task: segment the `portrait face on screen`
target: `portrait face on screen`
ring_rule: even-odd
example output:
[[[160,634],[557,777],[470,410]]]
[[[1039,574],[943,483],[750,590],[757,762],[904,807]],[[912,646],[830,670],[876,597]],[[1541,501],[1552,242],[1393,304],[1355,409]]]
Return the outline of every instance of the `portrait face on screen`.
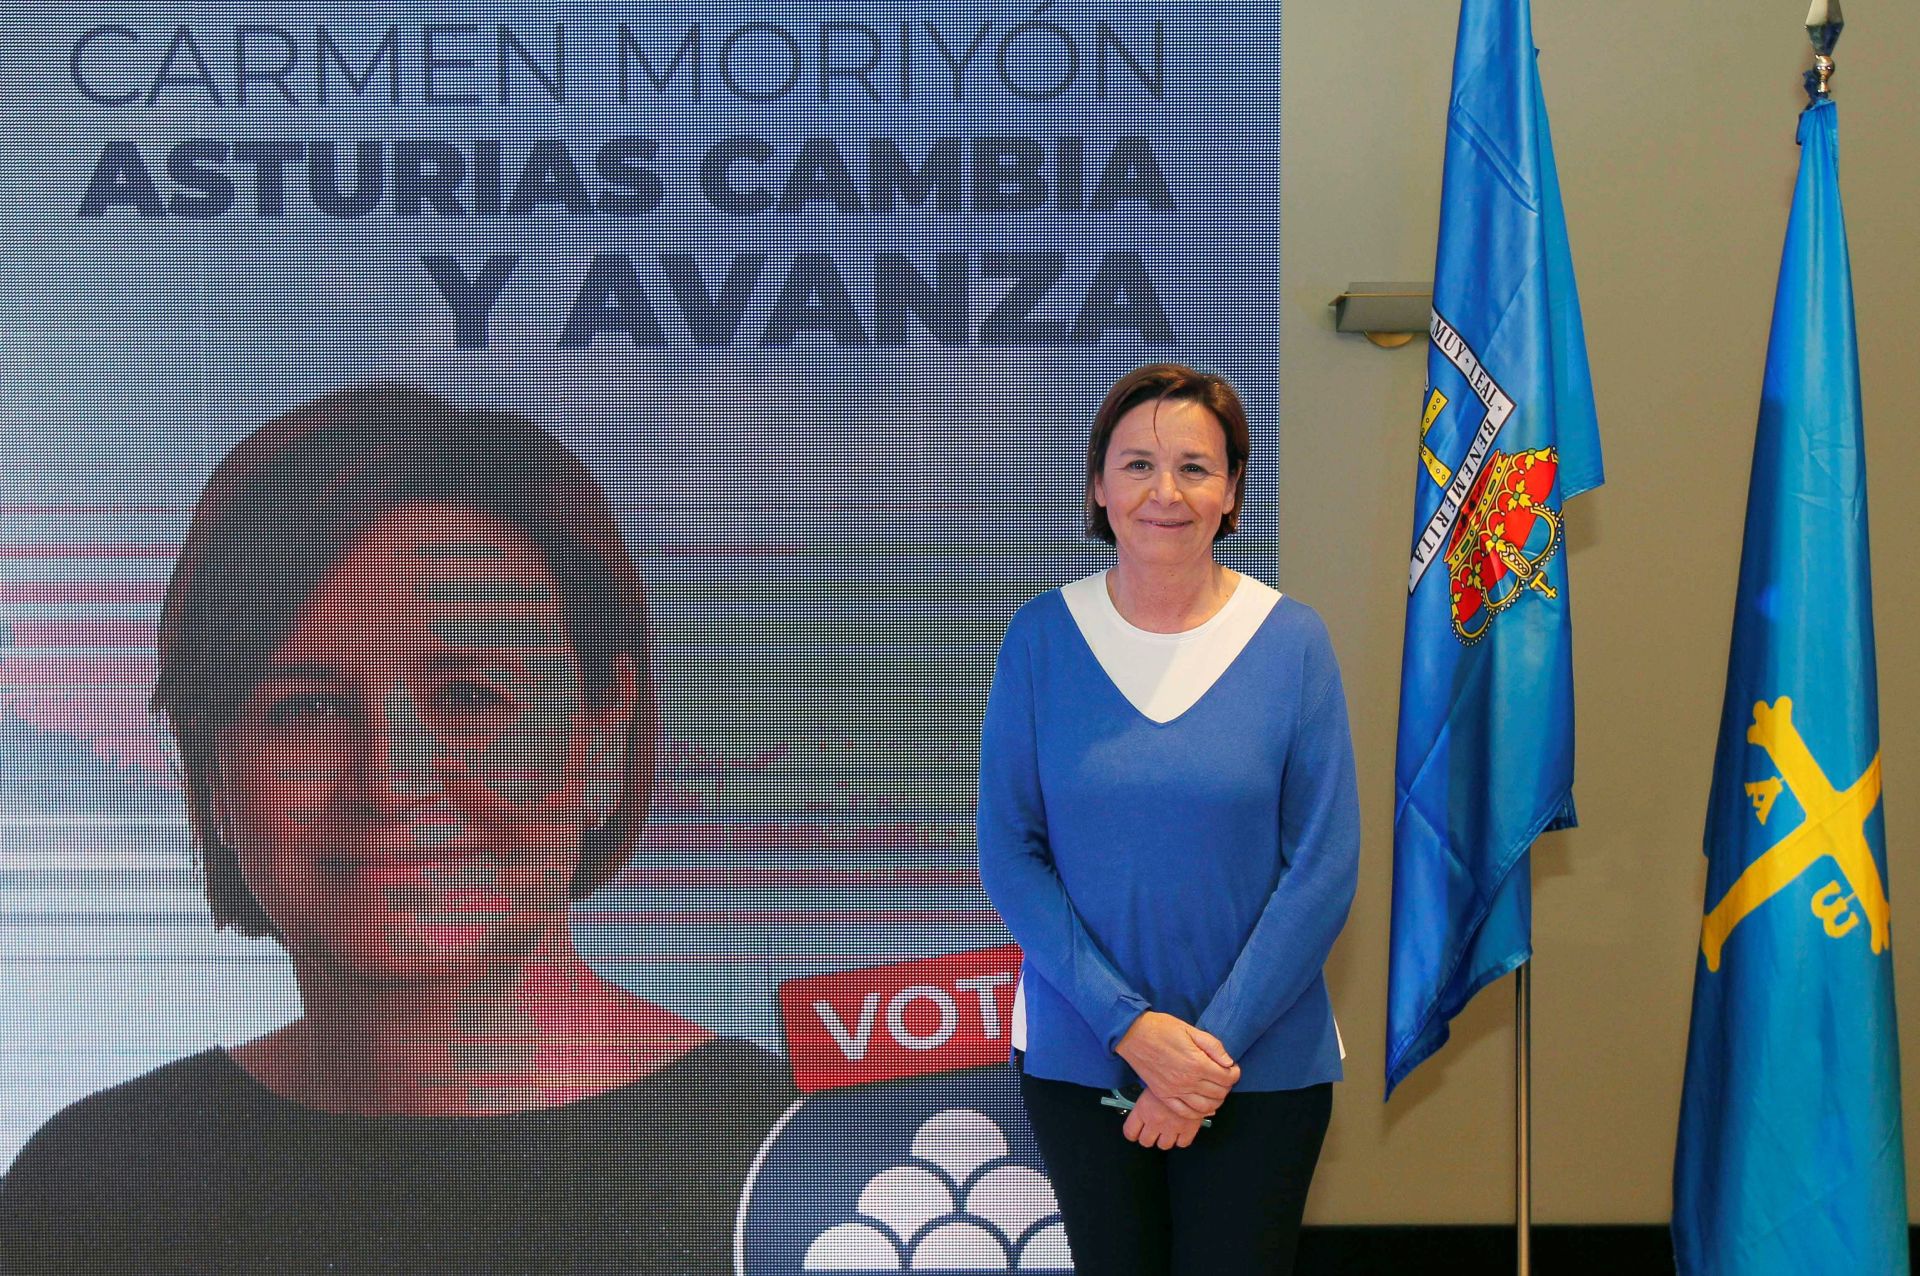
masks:
[[[377,386],[330,394],[258,429],[223,458],[200,499],[163,607],[154,705],[174,728],[215,920],[250,935],[281,935],[313,908],[308,891],[357,883],[413,922],[347,909],[329,925],[371,924],[362,946],[388,938],[413,957],[465,946],[480,954],[524,929],[505,900],[487,894],[539,865],[566,877],[545,921],[605,883],[628,860],[650,804],[655,724],[645,591],[603,489],[575,455],[534,423],[509,413],[461,409],[408,387]],[[279,852],[320,876],[300,887]],[[465,934],[474,927],[501,932],[486,942]]]
[[[585,830],[606,820],[623,779],[623,746],[634,705],[634,670],[622,662],[603,705],[588,707],[557,584],[541,553],[525,534],[489,514],[423,502],[386,513],[361,530],[296,611],[292,626],[217,745],[216,814],[237,853],[243,878],[294,955],[369,975],[396,975],[523,958],[564,920]]]

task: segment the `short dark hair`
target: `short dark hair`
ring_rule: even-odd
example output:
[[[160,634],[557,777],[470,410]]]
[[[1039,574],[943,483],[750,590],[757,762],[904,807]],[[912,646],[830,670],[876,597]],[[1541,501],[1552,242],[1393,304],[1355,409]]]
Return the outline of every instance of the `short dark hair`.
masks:
[[[1234,485],[1233,507],[1225,513],[1213,539],[1217,541],[1236,531],[1244,501],[1250,442],[1246,410],[1238,394],[1225,378],[1176,363],[1154,363],[1139,367],[1121,377],[1108,392],[1094,418],[1088,446],[1085,498],[1085,534],[1111,545],[1117,543],[1106,509],[1095,499],[1095,485],[1102,472],[1111,438],[1120,419],[1135,406],[1148,401],[1187,401],[1208,409],[1220,422],[1224,431],[1229,472]]]
[[[275,926],[242,878],[235,849],[222,840],[212,806],[216,734],[235,719],[290,629],[299,608],[358,534],[384,513],[418,502],[451,505],[495,517],[529,537],[554,577],[589,704],[604,705],[614,692],[618,657],[629,656],[636,674],[636,705],[627,741],[624,794],[608,820],[586,833],[570,896],[581,899],[611,878],[631,856],[652,798],[657,708],[649,668],[649,631],[643,585],[605,494],[581,460],[545,430],[513,412],[460,408],[428,392],[397,384],[337,391],[288,412],[247,435],[218,464],[200,497],[165,596],[158,633],[158,672],[150,707],[167,718],[179,749],[189,818],[203,868],[206,894],[216,923],[252,936],[277,936]]]

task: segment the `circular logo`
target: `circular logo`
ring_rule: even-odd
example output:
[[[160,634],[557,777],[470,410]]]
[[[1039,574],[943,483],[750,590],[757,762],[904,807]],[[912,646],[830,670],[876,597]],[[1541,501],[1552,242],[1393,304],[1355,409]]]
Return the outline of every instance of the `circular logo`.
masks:
[[[735,1276],[798,1276],[802,1273],[1071,1273],[1072,1263],[1055,1198],[1026,1122],[1014,1074],[1003,1066],[823,1093],[796,1102],[770,1133],[747,1179],[736,1230]]]

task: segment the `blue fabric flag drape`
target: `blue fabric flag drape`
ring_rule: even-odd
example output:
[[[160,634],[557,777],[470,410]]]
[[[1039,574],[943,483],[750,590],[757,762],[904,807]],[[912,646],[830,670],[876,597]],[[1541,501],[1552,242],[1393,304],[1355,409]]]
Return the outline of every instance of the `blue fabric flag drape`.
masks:
[[[1398,735],[1386,1081],[1387,1093],[1447,1039],[1449,1021],[1481,987],[1528,959],[1531,910],[1527,850],[1540,831],[1573,824],[1573,699],[1563,500],[1603,482],[1600,447],[1577,294],[1526,0],[1463,0],[1455,53],[1410,565]]]
[[[1849,259],[1838,187],[1836,108],[1822,100],[1800,119],[1801,160],[1777,288],[1754,452],[1725,696],[1706,825],[1707,885],[1675,1169],[1673,1231],[1678,1267],[1685,1273],[1878,1274],[1908,1272],[1907,1213],[1882,811],[1864,452]]]

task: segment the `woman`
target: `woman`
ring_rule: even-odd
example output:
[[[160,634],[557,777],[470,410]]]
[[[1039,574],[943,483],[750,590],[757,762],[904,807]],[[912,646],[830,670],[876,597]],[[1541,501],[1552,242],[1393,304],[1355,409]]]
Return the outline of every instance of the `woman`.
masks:
[[[1312,610],[1216,563],[1212,546],[1235,529],[1244,496],[1249,439],[1244,407],[1225,380],[1175,364],[1142,366],[1112,387],[1095,418],[1087,456],[1086,528],[1118,550],[1112,569],[1031,600],[1013,618],[1000,652],[982,731],[978,833],[981,879],[1025,955],[1016,1043],[1023,1095],[1081,1274],[1288,1272],[1306,1195],[1342,1057],[1321,969],[1355,891],[1359,823],[1346,706],[1326,629]]]
[[[574,949],[567,907],[608,881],[630,856],[649,809],[656,723],[642,586],[606,498],[582,464],[551,436],[518,415],[458,409],[421,391],[383,387],[335,393],[260,428],[225,457],[201,496],[162,609],[154,708],[171,722],[215,921],[280,943],[291,957],[305,1013],[292,1024],[231,1050],[210,1050],[84,1100],[52,1119],[20,1154],[0,1194],[0,1267],[9,1272],[717,1272],[727,1270],[734,1210],[750,1156],[791,1095],[781,1067],[758,1048],[714,1035],[607,982]]]

